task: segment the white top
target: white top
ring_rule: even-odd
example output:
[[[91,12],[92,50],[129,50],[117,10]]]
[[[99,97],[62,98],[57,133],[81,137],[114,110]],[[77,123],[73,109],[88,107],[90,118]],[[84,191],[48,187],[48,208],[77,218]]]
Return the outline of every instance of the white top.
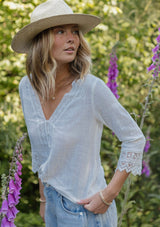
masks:
[[[102,189],[106,187],[106,182],[104,176],[104,171],[101,165],[100,154],[100,149],[103,124],[111,129],[122,143],[120,156],[117,167],[120,171],[125,170],[134,174],[141,174],[142,162],[142,156],[145,143],[145,138],[136,123],[125,109],[120,104],[110,90],[102,80],[94,76],[89,74],[82,80],[73,81],[71,91],[65,94],[61,101],[49,120],[46,120],[41,106],[39,98],[35,91],[32,87],[27,76],[23,77],[20,83],[19,88],[24,116],[31,144],[32,154],[32,166],[33,172],[38,172],[41,181],[50,184],[61,194],[74,202],[91,196]]]

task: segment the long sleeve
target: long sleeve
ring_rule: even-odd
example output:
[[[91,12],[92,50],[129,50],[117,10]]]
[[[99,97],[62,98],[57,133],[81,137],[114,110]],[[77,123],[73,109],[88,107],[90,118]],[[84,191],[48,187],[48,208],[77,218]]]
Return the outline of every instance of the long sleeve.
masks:
[[[120,171],[125,170],[128,172],[132,172],[133,175],[141,174],[142,165],[142,161],[143,151],[145,143],[145,139],[140,129],[137,124],[128,113],[117,100],[110,90],[103,81],[98,79],[94,86],[93,93],[93,106],[94,110],[97,120],[105,125],[113,131],[122,143],[121,147],[121,151],[117,167]]]

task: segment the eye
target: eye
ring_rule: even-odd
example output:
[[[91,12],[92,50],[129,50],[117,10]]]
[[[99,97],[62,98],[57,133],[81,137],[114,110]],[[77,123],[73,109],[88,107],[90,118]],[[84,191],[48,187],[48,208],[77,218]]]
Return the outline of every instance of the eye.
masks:
[[[64,33],[64,29],[62,28],[55,28],[54,31],[55,36],[57,34],[63,34]]]
[[[57,34],[63,34],[64,32],[65,31],[61,29],[57,31]]]
[[[74,29],[73,34],[78,35],[79,35],[79,30],[75,30]]]

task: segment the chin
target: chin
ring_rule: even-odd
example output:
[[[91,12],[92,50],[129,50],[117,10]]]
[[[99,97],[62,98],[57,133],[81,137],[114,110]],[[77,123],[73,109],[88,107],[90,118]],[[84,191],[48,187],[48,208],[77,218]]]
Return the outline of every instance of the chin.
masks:
[[[57,62],[59,65],[64,64],[68,64],[74,61],[75,60],[75,56],[74,58],[67,59],[65,60],[57,61]]]

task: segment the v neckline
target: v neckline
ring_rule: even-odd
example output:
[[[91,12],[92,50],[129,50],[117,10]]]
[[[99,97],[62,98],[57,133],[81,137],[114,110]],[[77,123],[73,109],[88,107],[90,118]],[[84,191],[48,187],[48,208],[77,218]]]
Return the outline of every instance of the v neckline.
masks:
[[[48,122],[54,119],[58,119],[56,118],[59,117],[63,111],[67,106],[67,105],[70,100],[69,98],[67,103],[67,100],[68,96],[72,96],[73,93],[75,96],[75,92],[76,93],[78,89],[77,90],[78,82],[82,79],[77,79],[79,80],[74,80],[71,85],[73,86],[71,87],[70,91],[65,93],[57,106],[50,116],[49,119],[46,119],[43,109],[41,104],[40,99],[38,95],[34,89],[33,90],[31,83],[30,85],[32,89],[33,93],[33,96],[35,100],[33,104],[35,108],[35,111],[39,110],[41,118],[45,121]]]

